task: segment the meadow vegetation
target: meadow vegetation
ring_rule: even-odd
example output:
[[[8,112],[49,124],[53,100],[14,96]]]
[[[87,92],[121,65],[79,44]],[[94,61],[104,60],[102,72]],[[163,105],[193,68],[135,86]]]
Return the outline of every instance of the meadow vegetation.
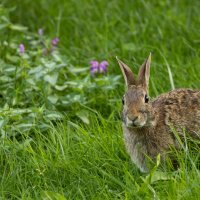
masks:
[[[77,199],[160,199],[200,199],[199,144],[193,141],[183,143],[183,152],[174,152],[179,162],[179,169],[172,169],[170,164],[160,169],[159,156],[150,174],[141,174],[130,159],[125,150],[121,127],[121,100],[124,90],[124,81],[115,58],[117,56],[133,68],[136,73],[144,60],[152,51],[152,62],[150,84],[150,98],[174,88],[200,88],[200,52],[199,48],[200,40],[199,30],[200,24],[199,1],[195,0],[191,2],[186,0],[178,1],[166,0],[154,1],[96,0],[58,0],[51,1],[29,0],[2,0],[0,6],[0,138],[0,199],[50,199],[54,200]],[[107,61],[106,72],[92,74],[90,70],[90,61]]]

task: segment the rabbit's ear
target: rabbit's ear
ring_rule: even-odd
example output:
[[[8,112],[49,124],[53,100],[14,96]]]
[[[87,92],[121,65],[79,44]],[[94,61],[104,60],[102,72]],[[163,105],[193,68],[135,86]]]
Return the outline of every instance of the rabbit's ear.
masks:
[[[120,60],[116,57],[116,58],[118,62],[124,77],[125,81],[127,87],[131,85],[136,85],[136,80],[135,82],[134,76],[130,68]]]
[[[151,52],[149,56],[144,63],[142,65],[139,71],[138,76],[138,83],[142,85],[147,89],[148,87],[149,82],[150,70],[151,56]]]

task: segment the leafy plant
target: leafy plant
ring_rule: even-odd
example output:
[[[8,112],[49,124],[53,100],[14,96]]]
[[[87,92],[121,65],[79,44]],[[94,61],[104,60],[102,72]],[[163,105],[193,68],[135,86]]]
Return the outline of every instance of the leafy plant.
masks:
[[[39,29],[37,33],[29,33],[26,28],[22,26],[17,27],[9,21],[8,14],[3,14],[2,19],[6,18],[7,24],[12,24],[12,26],[3,26],[5,31],[10,32],[14,31],[13,26],[17,30],[22,32],[8,40],[1,43],[1,48],[5,49],[4,56],[0,61],[1,70],[0,77],[1,84],[0,87],[1,102],[0,100],[1,110],[1,131],[3,135],[13,135],[13,132],[24,132],[36,127],[45,130],[48,126],[47,119],[52,120],[61,120],[64,114],[79,119],[85,123],[90,123],[88,115],[88,109],[93,109],[97,108],[107,115],[112,112],[111,105],[114,102],[109,102],[110,97],[113,96],[113,90],[118,87],[119,76],[101,74],[97,76],[91,76],[89,66],[81,67],[78,68],[71,65],[66,57],[61,55],[59,51],[59,39],[56,37],[51,40],[44,33],[43,29]]]

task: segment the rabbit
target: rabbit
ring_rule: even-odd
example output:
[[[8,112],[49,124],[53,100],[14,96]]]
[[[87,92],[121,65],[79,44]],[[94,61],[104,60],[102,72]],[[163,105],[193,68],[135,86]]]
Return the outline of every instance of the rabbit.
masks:
[[[127,89],[122,99],[123,108],[122,115],[122,126],[126,149],[132,160],[140,170],[142,172],[149,172],[148,158],[155,160],[159,153],[161,157],[161,160],[165,160],[167,153],[172,147],[178,150],[181,148],[177,138],[173,132],[171,127],[173,126],[177,132],[181,139],[184,137],[183,128],[195,139],[200,140],[200,90],[186,89],[176,89],[161,95],[151,101],[149,99],[148,89],[150,72],[151,52],[149,56],[140,68],[138,75],[138,79],[136,80],[130,68],[116,57],[124,77]]]

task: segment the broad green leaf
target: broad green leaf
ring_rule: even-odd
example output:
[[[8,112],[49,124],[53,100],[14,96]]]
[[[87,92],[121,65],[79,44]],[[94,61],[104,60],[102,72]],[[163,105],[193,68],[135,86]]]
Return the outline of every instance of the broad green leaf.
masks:
[[[18,63],[19,59],[19,57],[17,56],[12,55],[8,54],[7,53],[6,58],[13,63]]]
[[[88,111],[84,110],[82,110],[76,113],[76,114],[85,124],[89,124],[90,123],[89,119],[89,115]]]
[[[48,82],[53,86],[56,84],[58,77],[58,73],[54,73],[53,75],[45,75],[44,80]]]
[[[77,67],[73,67],[69,68],[69,71],[72,73],[79,73],[88,72],[89,74],[89,67],[75,68]]]
[[[34,124],[30,123],[23,123],[19,124],[15,126],[13,126],[14,129],[18,131],[19,130],[20,131],[24,131],[22,132],[27,131],[29,131],[32,127],[36,126]]]
[[[31,68],[33,69],[29,70],[29,74],[31,74],[40,73],[43,69],[43,67],[41,66],[37,66],[39,67]]]
[[[10,66],[4,69],[5,74],[7,71],[8,73],[11,72],[15,72],[16,71],[16,67],[14,66]]]
[[[69,85],[65,85],[59,86],[60,85],[55,85],[55,89],[59,91],[61,91],[65,90],[68,86]]]
[[[45,118],[46,118],[50,120],[58,120],[63,118],[62,114],[57,112],[52,112],[47,114],[46,113]]]
[[[59,97],[55,95],[50,95],[49,97],[48,95],[48,100],[53,104],[54,104],[58,101]]]
[[[10,24],[9,27],[12,31],[13,30],[23,32],[28,30],[28,28],[24,26],[17,24]]]

